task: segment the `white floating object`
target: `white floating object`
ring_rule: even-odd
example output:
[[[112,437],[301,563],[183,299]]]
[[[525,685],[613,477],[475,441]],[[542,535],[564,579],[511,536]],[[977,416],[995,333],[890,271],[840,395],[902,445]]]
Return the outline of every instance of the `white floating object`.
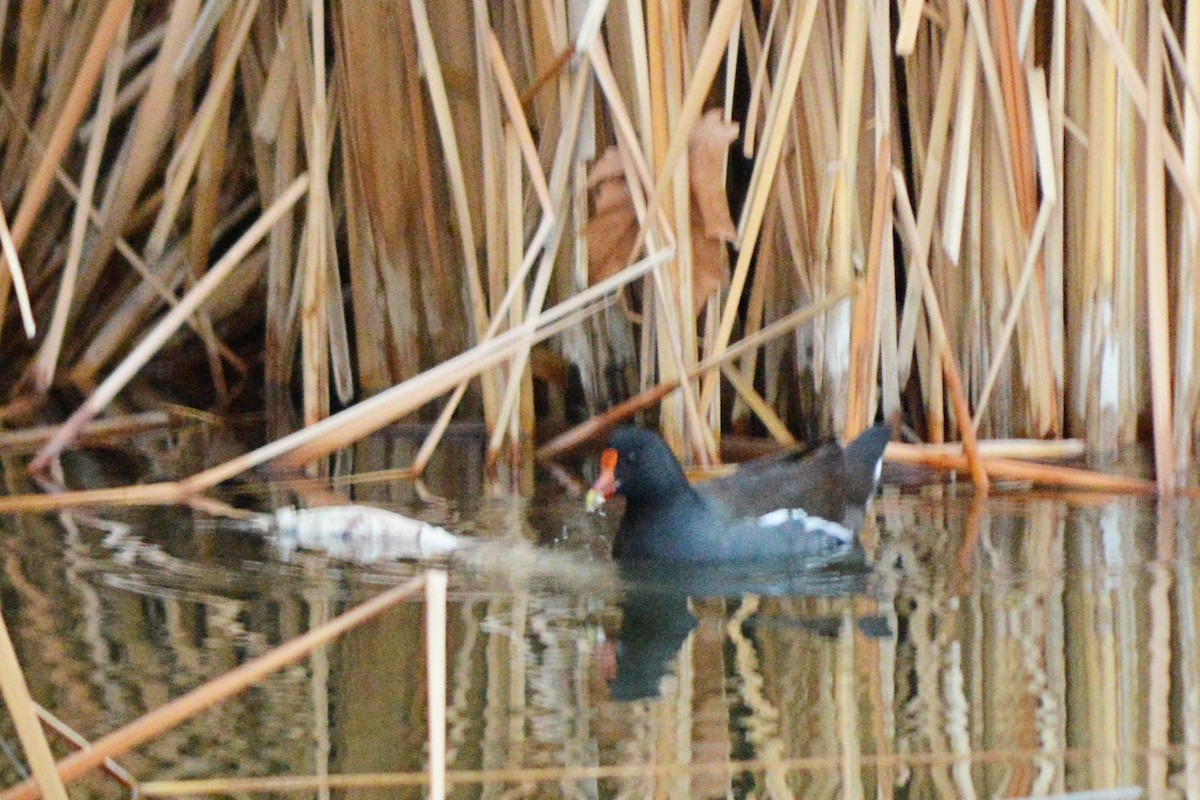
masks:
[[[303,509],[288,507],[277,510],[275,515],[280,545],[286,556],[296,549],[322,551],[335,558],[365,563],[405,559],[427,559],[445,555],[457,549],[463,540],[442,528],[383,509],[359,505],[344,505]]]

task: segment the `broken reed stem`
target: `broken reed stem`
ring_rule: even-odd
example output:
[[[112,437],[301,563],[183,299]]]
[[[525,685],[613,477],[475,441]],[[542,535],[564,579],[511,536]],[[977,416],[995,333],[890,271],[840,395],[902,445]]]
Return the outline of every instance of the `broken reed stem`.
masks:
[[[1020,461],[1010,458],[980,455],[979,459],[989,475],[997,479],[1029,481],[1044,486],[1055,486],[1116,493],[1151,494],[1155,492],[1155,483],[1147,480],[1103,473],[1085,469]],[[924,446],[893,442],[888,444],[884,459],[891,463],[912,464],[938,469],[970,473],[969,460],[963,454],[926,449]]]
[[[61,427],[30,464],[28,469],[32,474],[44,471],[52,460],[73,440],[83,426],[103,410],[116,395],[140,370],[189,316],[199,307],[230,273],[266,235],[274,224],[298,202],[308,189],[308,176],[303,174],[287,189],[192,288],[145,336],[126,357]]]
[[[319,646],[324,645],[418,592],[434,573],[431,571],[417,576],[364,602],[318,627],[298,636],[177,698],[93,742],[91,749],[78,751],[53,765],[57,778],[64,782],[73,781],[103,764],[106,759],[118,756],[161,734],[218,703],[243,691],[278,670],[301,659]],[[43,794],[37,781],[27,780],[0,794],[0,800],[34,800]]]

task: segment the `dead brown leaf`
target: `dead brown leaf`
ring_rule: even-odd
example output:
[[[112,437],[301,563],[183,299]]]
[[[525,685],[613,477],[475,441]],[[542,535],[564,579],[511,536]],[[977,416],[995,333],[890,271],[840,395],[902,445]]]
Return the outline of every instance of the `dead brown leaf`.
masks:
[[[700,212],[706,235],[728,242],[736,241],[736,230],[731,217],[725,187],[725,171],[726,157],[730,146],[737,138],[739,127],[736,123],[724,121],[721,109],[711,109],[702,116],[689,136],[689,164],[692,199]]]
[[[698,314],[708,300],[728,279],[725,243],[736,240],[736,231],[729,209],[724,179],[726,153],[738,134],[738,124],[724,121],[720,109],[712,109],[704,114],[689,136],[689,165],[691,204],[689,224],[692,255],[693,314]],[[594,284],[625,268],[638,231],[637,217],[626,180],[624,165],[616,147],[610,147],[592,164],[587,183],[592,192],[592,210],[587,227],[589,262],[589,283]]]

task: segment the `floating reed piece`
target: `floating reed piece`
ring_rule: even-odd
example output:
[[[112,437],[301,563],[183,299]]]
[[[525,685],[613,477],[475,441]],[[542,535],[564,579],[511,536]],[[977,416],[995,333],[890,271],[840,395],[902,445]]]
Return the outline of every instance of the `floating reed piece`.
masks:
[[[668,442],[699,465],[714,462],[723,424],[753,419],[780,442],[804,434],[851,435],[878,417],[901,417],[931,442],[961,441],[975,483],[988,486],[976,439],[1076,436],[1104,454],[1137,439],[1140,418],[1151,420],[1158,488],[1168,493],[1193,459],[1200,394],[1200,15],[1180,0],[1134,4],[1116,16],[1099,0],[1048,4],[963,0],[666,4],[659,2],[491,4],[472,0],[335,3],[282,0],[163,4],[82,0],[67,14],[59,5],[0,4],[0,39],[9,55],[0,69],[0,268],[2,420],[24,419],[56,386],[88,397],[33,463],[40,470],[155,360],[156,371],[208,375],[181,400],[220,408],[232,402],[245,374],[260,374],[270,437],[285,443],[246,457],[311,461],[404,414],[438,419],[413,468],[422,469],[456,413],[486,420],[491,458],[528,453],[535,437],[533,345],[557,349],[577,373],[590,411],[655,407]],[[753,337],[808,306],[824,310],[780,337]],[[610,292],[578,304],[572,327],[547,310],[565,308],[591,284]],[[400,386],[421,386],[415,401],[367,401]],[[634,287],[606,282],[635,262],[645,267]],[[359,423],[324,425],[339,406]],[[748,159],[749,169],[729,169],[731,151]]]

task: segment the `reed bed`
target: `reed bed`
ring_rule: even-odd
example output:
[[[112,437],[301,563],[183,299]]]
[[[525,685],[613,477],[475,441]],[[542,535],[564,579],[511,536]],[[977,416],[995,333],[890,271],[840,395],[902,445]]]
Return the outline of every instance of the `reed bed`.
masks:
[[[264,408],[273,441],[303,430],[322,432],[286,459],[310,463],[373,429],[414,413],[435,423],[412,468],[420,473],[454,415],[486,421],[491,461],[527,459],[571,418],[597,416],[634,396],[683,456],[701,466],[715,463],[722,432],[757,430],[778,440],[851,435],[875,419],[900,420],[927,443],[961,442],[972,480],[986,490],[989,472],[978,439],[1078,437],[1102,457],[1140,439],[1154,444],[1157,489],[1169,493],[1194,457],[1200,393],[1197,257],[1200,250],[1200,19],[1180,0],[1156,0],[1115,11],[1103,2],[874,1],[529,3],[252,0],[171,3],[83,0],[77,4],[0,4],[0,248],[8,268],[0,271],[0,362],[7,427],[45,423],[63,397],[76,410],[31,464],[39,472],[98,414],[144,412],[168,399],[213,409]],[[608,300],[547,334],[546,315],[600,284]],[[363,404],[436,372],[431,390],[368,413]],[[808,307],[820,310],[786,330],[771,327]],[[534,403],[543,384],[557,409]]]

